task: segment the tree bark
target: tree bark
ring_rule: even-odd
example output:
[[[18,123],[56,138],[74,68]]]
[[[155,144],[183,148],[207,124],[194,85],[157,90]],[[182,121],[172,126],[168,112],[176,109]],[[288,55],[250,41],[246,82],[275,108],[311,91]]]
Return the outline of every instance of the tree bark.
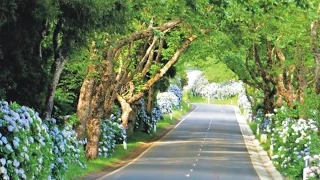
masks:
[[[315,71],[315,92],[318,94],[320,94],[320,49],[319,45],[320,41],[320,20],[316,20],[312,22],[311,27],[311,43],[312,53],[313,53],[316,66]],[[320,11],[320,3],[319,6],[319,10],[317,11]]]
[[[105,119],[109,117],[111,113],[112,105],[115,99],[114,95],[115,87],[115,78],[116,80],[115,74],[113,70],[113,65],[111,61],[107,60],[102,62],[102,67],[98,67],[96,68],[100,78],[95,77],[98,81],[93,89],[92,98],[90,103],[89,101],[90,112],[87,123],[87,129],[88,143],[86,147],[86,158],[91,159],[95,159],[98,155],[98,151],[95,151],[99,145],[100,127],[100,123],[98,122],[102,119]]]
[[[79,138],[83,138],[81,133],[85,133],[87,129],[86,159],[93,159],[98,156],[98,152],[100,132],[100,125],[99,121],[108,117],[111,113],[112,104],[115,99],[112,95],[115,88],[114,84],[116,80],[115,75],[113,71],[113,65],[111,61],[106,60],[100,65],[90,66],[89,72],[95,72],[92,74],[88,74],[81,88],[80,96],[77,109],[77,116],[80,120],[80,125],[78,126]]]
[[[117,95],[117,99],[121,106],[122,112],[121,118],[122,122],[122,126],[126,129],[129,127],[127,127],[128,125],[128,121],[130,113],[132,110],[132,109],[129,103],[118,94]]]
[[[49,87],[46,100],[46,106],[44,115],[45,119],[49,119],[51,118],[54,104],[54,94],[56,90],[57,86],[59,82],[60,77],[66,63],[66,62],[65,58],[61,55],[58,59],[55,60],[54,65],[52,68],[54,68],[54,71],[52,81],[49,86]]]
[[[93,159],[97,157],[98,155],[99,142],[100,132],[100,119],[96,118],[90,118],[88,121],[87,125],[87,129],[88,137],[86,147],[86,158],[89,159]]]
[[[297,59],[297,66],[296,71],[298,81],[298,85],[297,94],[299,101],[303,107],[304,103],[305,105],[305,98],[304,100],[305,95],[305,91],[307,87],[306,74],[306,69],[305,64],[303,58],[304,57],[301,57],[302,52],[301,51],[301,47],[298,46],[296,49],[296,54],[295,52]]]
[[[279,60],[279,64],[281,69],[283,69],[283,72],[278,74],[277,77],[276,85],[277,91],[280,95],[284,97],[286,102],[289,107],[293,107],[294,106],[294,102],[296,99],[297,98],[295,93],[294,90],[291,78],[290,79],[291,73],[291,71],[287,68],[282,66],[282,63],[286,60],[284,55],[279,48],[275,47],[275,52]]]
[[[145,77],[151,66],[153,59],[155,47],[154,43],[153,46],[150,46],[151,48],[150,52],[148,52],[148,58],[146,62],[145,63],[144,67],[142,71],[142,76]],[[156,37],[155,36],[154,41],[156,41],[159,39]]]
[[[53,41],[54,57],[54,61],[51,68],[51,71],[53,75],[51,82],[49,85],[46,99],[45,108],[43,112],[45,119],[49,119],[51,118],[54,104],[54,94],[56,90],[60,77],[65,65],[66,61],[67,60],[63,57],[61,46],[60,48],[58,44],[59,38],[58,40],[62,25],[62,21],[60,20],[59,20],[55,27],[53,34],[52,43]]]
[[[120,40],[115,44],[114,49],[116,51],[117,51],[124,46],[131,42],[148,37],[152,36],[154,31],[154,30],[165,31],[172,28],[176,26],[182,22],[180,19],[177,19],[164,24],[164,25],[156,27],[149,27],[148,29],[134,33],[128,38],[124,38]]]
[[[265,113],[272,113],[274,112],[275,104],[274,95],[275,97],[275,93],[274,89],[273,91],[266,90],[268,91],[264,91],[264,107]]]
[[[91,100],[92,102],[92,95],[95,82],[95,81],[90,75],[94,70],[93,64],[89,66],[88,77],[84,81],[81,87],[80,92],[79,100],[77,106],[77,110],[76,114],[78,119],[80,120],[79,124],[76,125],[76,130],[77,136],[79,140],[83,140],[84,139],[86,135],[85,130],[86,132],[86,127],[89,116],[91,110],[90,105]]]
[[[148,91],[148,99],[146,108],[147,114],[148,114],[151,119],[152,117],[153,101],[154,97],[153,98],[154,94],[154,89],[152,85]]]

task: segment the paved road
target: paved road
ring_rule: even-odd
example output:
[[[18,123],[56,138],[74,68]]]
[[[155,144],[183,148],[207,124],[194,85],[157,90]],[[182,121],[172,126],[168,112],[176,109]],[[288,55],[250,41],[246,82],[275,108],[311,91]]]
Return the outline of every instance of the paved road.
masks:
[[[114,180],[181,180],[179,179],[194,180],[256,180],[260,179],[253,167],[251,163],[249,155],[235,115],[233,107],[229,106],[225,106],[197,104],[197,108],[190,114],[167,136],[157,143],[133,163],[118,171],[102,177],[101,179]]]

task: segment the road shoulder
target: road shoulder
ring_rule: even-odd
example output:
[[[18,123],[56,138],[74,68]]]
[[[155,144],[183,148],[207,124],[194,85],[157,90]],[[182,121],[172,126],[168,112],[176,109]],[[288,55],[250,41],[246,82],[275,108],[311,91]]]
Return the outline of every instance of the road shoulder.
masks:
[[[235,106],[234,108],[237,119],[243,136],[245,141],[246,146],[250,155],[251,161],[255,169],[261,180],[268,180],[272,179],[277,180],[282,180],[283,178],[279,172],[276,169],[269,157],[266,151],[261,147],[259,142],[255,137],[247,122],[244,117],[244,116],[241,115],[239,108]]]

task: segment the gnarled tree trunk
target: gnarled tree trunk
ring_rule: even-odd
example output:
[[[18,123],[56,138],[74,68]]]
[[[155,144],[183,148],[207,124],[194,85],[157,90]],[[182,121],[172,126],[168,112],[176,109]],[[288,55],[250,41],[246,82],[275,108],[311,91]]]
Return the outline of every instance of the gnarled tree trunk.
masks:
[[[100,119],[96,118],[89,118],[87,122],[87,131],[88,135],[86,147],[86,158],[89,159],[93,159],[97,157],[98,155],[99,142],[100,134]]]
[[[293,76],[292,75],[294,68],[291,68],[283,67],[283,62],[287,61],[286,60],[285,56],[279,48],[275,47],[275,52],[279,61],[278,64],[283,70],[283,72],[278,73],[276,80],[276,86],[278,95],[279,94],[284,98],[287,103],[287,104],[289,107],[293,107],[294,106],[294,102],[297,98],[297,95],[295,94],[291,76]]]
[[[89,74],[87,78],[84,81],[81,87],[80,92],[79,100],[77,106],[77,114],[76,112],[77,117],[80,121],[78,125],[77,123],[76,130],[77,136],[79,140],[83,140],[85,138],[86,134],[86,127],[88,118],[91,110],[90,105],[92,98],[93,89],[95,85],[95,81],[90,75],[94,70],[94,69],[93,65],[90,65],[89,70]]]
[[[266,114],[269,113],[273,113],[274,111],[275,106],[275,102],[274,97],[275,97],[275,93],[274,89],[273,91],[266,90],[268,91],[264,91],[264,110]]]
[[[154,96],[154,89],[152,85],[148,91],[148,99],[146,107],[147,114],[148,114],[151,119],[152,117],[153,102]]]
[[[115,99],[114,90],[115,92],[115,75],[113,72],[113,65],[111,61],[107,60],[103,62],[102,67],[97,70],[101,76],[101,78],[98,82],[93,89],[92,98],[90,103],[89,101],[90,112],[87,123],[87,135],[86,156],[87,159],[95,159],[98,155],[98,151],[100,131],[100,125],[99,121],[108,117],[111,113],[112,105]]]
[[[301,105],[304,105],[305,103],[305,91],[307,87],[306,74],[306,68],[303,57],[301,57],[302,52],[301,51],[301,47],[298,46],[296,49],[297,65],[296,71],[298,83],[297,96]]]
[[[131,113],[132,109],[129,103],[127,103],[125,99],[123,99],[118,93],[117,95],[117,99],[121,106],[122,112],[121,118],[122,122],[122,126],[126,129],[127,129],[128,122],[130,111]]]
[[[311,44],[312,52],[314,56],[316,66],[315,71],[315,92],[318,94],[320,94],[320,44],[320,20],[318,19],[314,21],[313,21],[311,25]],[[318,13],[319,15],[320,13],[320,4],[319,2]]]

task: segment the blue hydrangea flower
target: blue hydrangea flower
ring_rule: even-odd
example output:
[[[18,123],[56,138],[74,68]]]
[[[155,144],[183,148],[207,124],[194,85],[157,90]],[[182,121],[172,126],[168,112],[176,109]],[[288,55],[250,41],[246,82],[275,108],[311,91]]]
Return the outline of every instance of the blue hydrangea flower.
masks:
[[[0,174],[2,174],[6,175],[7,173],[7,169],[5,167],[1,166],[0,169]]]
[[[19,145],[19,141],[18,141],[14,139],[13,141],[13,145],[15,149],[17,149]]]
[[[16,168],[17,167],[20,165],[20,162],[15,159],[14,159],[13,164]]]
[[[59,157],[56,159],[58,163],[63,163],[63,159]]]
[[[6,144],[5,147],[5,148],[11,152],[13,152],[13,150],[10,144]]]
[[[6,164],[6,159],[4,158],[2,158],[1,157],[0,162],[2,165],[3,166],[7,165]]]
[[[2,135],[1,140],[4,144],[7,144],[8,142],[6,137],[4,135],[3,137]]]
[[[33,137],[29,137],[29,139],[30,143],[34,143],[34,138]]]

